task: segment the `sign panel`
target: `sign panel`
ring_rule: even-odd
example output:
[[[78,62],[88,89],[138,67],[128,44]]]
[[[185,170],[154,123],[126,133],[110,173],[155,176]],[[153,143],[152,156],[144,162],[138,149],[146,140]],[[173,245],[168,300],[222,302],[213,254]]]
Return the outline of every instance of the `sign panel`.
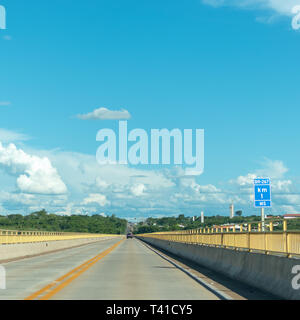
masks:
[[[254,202],[254,206],[260,208],[267,207],[271,207],[271,186],[270,179],[268,178],[261,178],[257,179],[254,179],[254,193],[255,197]]]

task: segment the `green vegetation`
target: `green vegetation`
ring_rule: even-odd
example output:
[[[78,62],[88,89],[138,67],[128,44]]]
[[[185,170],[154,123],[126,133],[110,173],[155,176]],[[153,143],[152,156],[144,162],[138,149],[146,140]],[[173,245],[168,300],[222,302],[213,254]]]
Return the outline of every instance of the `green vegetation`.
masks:
[[[127,220],[115,217],[114,215],[106,217],[99,215],[88,216],[80,215],[63,216],[54,214],[50,214],[43,210],[42,211],[31,213],[30,215],[24,216],[16,214],[5,216],[0,216],[0,229],[21,230],[26,231],[26,230],[49,231],[72,232],[94,233],[115,234],[124,234],[127,227]]]
[[[164,231],[168,231],[183,230],[194,229],[204,227],[210,227],[214,225],[218,225],[230,223],[231,224],[250,223],[259,222],[261,218],[257,216],[241,217],[242,216],[231,218],[224,216],[215,216],[205,217],[205,223],[202,225],[200,217],[196,217],[194,222],[192,217],[185,217],[184,215],[180,215],[177,217],[150,218],[149,217],[146,221],[138,223],[135,229],[135,233],[146,233]]]
[[[286,220],[288,221],[287,227],[288,225],[288,231],[300,231],[300,219],[298,218],[296,219],[290,219]],[[274,229],[275,231],[280,230],[282,230],[282,227],[280,226],[276,227],[274,227]]]
[[[193,217],[185,217],[184,215],[180,215],[177,217],[151,218],[149,218],[143,222],[138,223],[134,231],[136,234],[158,232],[181,230],[196,229],[196,228],[211,227],[214,225],[233,224],[245,224],[252,223],[254,228],[257,228],[257,223],[261,221],[261,217],[255,215],[244,217],[240,216],[236,216],[231,219],[226,216],[215,216],[205,217],[205,222],[203,225],[199,216],[193,221]],[[296,230],[300,231],[300,219],[288,219],[288,231]],[[274,223],[274,231],[280,231],[283,229],[281,220],[278,224]],[[268,225],[268,219],[266,219],[266,225]],[[275,216],[273,220],[276,220]]]
[[[99,233],[112,234],[124,234],[127,229],[127,220],[118,218],[114,215],[106,217],[99,215],[88,216],[82,215],[63,216],[54,214],[49,214],[44,210],[32,213],[26,216],[16,214],[5,216],[0,216],[0,229],[21,230],[53,231],[68,232]],[[252,223],[254,228],[260,220],[260,216],[246,216],[248,217],[237,216],[232,219],[226,216],[215,216],[205,217],[205,223],[202,225],[200,217],[194,218],[180,215],[177,217],[149,218],[144,221],[137,224],[134,228],[134,233],[139,234],[146,233],[194,229],[204,227],[211,227],[214,225]],[[288,230],[293,231],[291,230],[300,231],[300,219],[288,219]],[[282,222],[274,223],[274,231],[282,231]],[[265,223],[268,224],[268,218]]]

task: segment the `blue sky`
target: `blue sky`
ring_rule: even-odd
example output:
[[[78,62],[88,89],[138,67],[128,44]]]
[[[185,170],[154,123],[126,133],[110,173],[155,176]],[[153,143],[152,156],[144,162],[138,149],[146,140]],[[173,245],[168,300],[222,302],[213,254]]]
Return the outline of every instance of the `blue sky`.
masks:
[[[7,30],[0,30],[0,141],[3,145],[0,149],[1,186],[0,207],[3,213],[21,212],[26,213],[41,207],[59,213],[114,213],[120,216],[142,218],[151,215],[180,214],[199,215],[202,209],[209,214],[228,214],[231,199],[248,214],[256,213],[251,198],[253,177],[264,174],[272,177],[274,198],[272,213],[300,212],[299,181],[299,128],[300,74],[299,70],[300,30],[294,30],[291,25],[292,17],[291,10],[300,0],[243,0],[239,1],[229,0],[117,1],[87,0],[83,2],[66,0],[39,1],[29,0],[0,0],[7,11]],[[150,168],[98,167],[95,156],[98,144],[94,139],[98,130],[105,127],[117,128],[117,120],[79,120],[77,114],[86,114],[100,107],[115,110],[126,109],[130,114],[129,129],[174,128],[205,128],[205,173],[199,177],[185,178],[179,168]],[[8,143],[14,143],[16,150],[11,149]],[[30,178],[21,179],[24,174]]]

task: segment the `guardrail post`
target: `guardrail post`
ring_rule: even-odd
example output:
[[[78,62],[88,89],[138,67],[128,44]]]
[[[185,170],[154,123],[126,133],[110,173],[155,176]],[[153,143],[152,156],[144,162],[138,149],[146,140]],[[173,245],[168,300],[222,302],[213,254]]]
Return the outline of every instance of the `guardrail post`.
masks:
[[[250,246],[251,244],[251,238],[250,240],[251,234],[251,226],[252,228],[251,224],[248,224],[248,231],[247,236],[248,240],[247,238],[248,246],[248,251],[250,252],[252,251]]]
[[[290,250],[289,239],[289,235],[291,235],[287,232],[285,232],[286,236],[286,243],[287,253],[287,257],[290,258],[291,256]]]
[[[264,242],[265,250],[265,254],[269,254],[268,247],[268,233],[266,228],[265,226],[264,233]]]
[[[285,247],[285,251],[287,255],[287,257],[290,257],[289,248],[289,242],[287,230],[287,220],[284,220],[283,223],[283,229],[284,239]]]
[[[250,236],[251,238],[251,233],[249,232],[248,231],[247,236],[248,240],[247,238],[248,246],[248,251],[251,252],[252,251],[250,245],[251,245],[251,241]]]
[[[269,231],[272,232],[273,232],[273,222],[270,222],[269,225]]]
[[[222,231],[221,236],[221,246],[224,247],[224,238],[223,240],[224,235]]]
[[[287,220],[284,220],[283,223],[283,231],[286,232],[287,230]]]

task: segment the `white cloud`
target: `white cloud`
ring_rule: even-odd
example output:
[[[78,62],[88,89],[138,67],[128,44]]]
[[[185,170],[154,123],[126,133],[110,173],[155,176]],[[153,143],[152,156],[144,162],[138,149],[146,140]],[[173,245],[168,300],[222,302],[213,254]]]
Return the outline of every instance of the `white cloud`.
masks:
[[[252,173],[248,173],[248,174],[244,176],[239,176],[237,179],[229,181],[233,184],[236,184],[242,187],[248,187],[253,185],[253,180],[256,178],[262,177],[266,177],[271,178],[272,182],[278,186],[282,189],[282,187],[290,183],[286,180],[281,180],[279,179],[283,179],[288,170],[282,161],[276,160],[272,160],[265,158],[263,162],[262,161],[263,168],[254,170],[254,172]]]
[[[82,204],[84,205],[93,204],[97,204],[103,207],[104,206],[109,205],[110,203],[107,199],[105,195],[99,194],[89,194],[89,196],[83,200]]]
[[[5,143],[9,142],[26,141],[30,139],[31,138],[27,135],[13,131],[1,128],[0,129],[0,141]]]
[[[68,186],[73,198],[80,198],[84,194],[84,199],[79,202],[82,208],[86,207],[86,210],[90,211],[95,208],[90,205],[99,203],[104,205],[105,200],[109,199],[111,212],[115,212],[116,214],[125,213],[135,215],[140,212],[147,214],[172,214],[183,213],[190,214],[199,212],[206,207],[225,207],[226,213],[231,199],[237,202],[244,202],[243,198],[229,192],[221,189],[212,184],[203,184],[199,183],[201,177],[185,177],[183,168],[175,168],[168,170],[149,170],[139,169],[122,165],[99,165],[94,156],[79,153],[56,151],[39,151],[39,155],[47,156],[51,161],[59,170]],[[102,194],[100,197],[94,195]]]
[[[91,190],[95,193],[100,192],[121,192],[125,191],[128,192],[128,186],[132,186],[139,183],[143,184],[152,190],[157,190],[174,186],[174,182],[161,171],[145,170],[129,167],[125,165],[99,165],[96,160],[96,156],[73,152],[66,152],[55,150],[53,151],[35,151],[37,155],[48,157],[54,165],[61,173],[64,181],[74,190],[79,193],[83,193]]]
[[[253,184],[253,180],[257,177],[257,175],[252,173],[250,173],[245,176],[240,176],[235,180],[231,180],[230,182],[234,184],[235,183],[239,184],[238,185],[243,187],[244,186],[248,186]]]
[[[49,159],[45,157],[41,158],[36,156],[29,155],[22,150],[17,148],[14,144],[10,144],[6,147],[0,143],[0,165],[7,173],[19,176],[18,177],[16,182],[19,190],[25,193],[50,194],[61,194],[66,193],[67,189],[60,177],[56,169],[52,165]]]
[[[140,184],[134,184],[130,189],[133,195],[138,197],[144,195],[144,191],[146,190],[146,186],[144,184],[138,183]]]
[[[188,177],[180,176],[177,183],[177,188],[172,192],[175,192],[171,195],[170,200],[178,205],[183,201],[185,207],[192,206],[196,206],[200,207],[207,206],[221,206],[229,202],[229,195],[225,192],[215,186],[211,184],[206,185],[200,184],[196,182],[196,178],[192,177]]]
[[[281,15],[289,16],[293,15],[292,10],[294,6],[299,5],[299,0],[202,0],[203,3],[216,7],[225,6],[233,6],[238,7],[242,9],[248,9],[267,10],[271,10],[273,13]]]
[[[87,213],[81,205],[77,205],[76,203],[72,202],[64,202],[66,203],[62,203],[57,209],[59,209],[55,211],[56,214],[69,216],[74,215],[86,215]],[[51,208],[49,209],[53,211],[53,207],[49,207]],[[89,210],[89,212],[92,212],[92,210]]]
[[[77,115],[78,118],[82,120],[113,120],[130,119],[131,117],[130,113],[127,110],[123,109],[119,111],[115,111],[107,109],[108,108],[101,108],[95,109],[95,110],[89,113],[80,115]]]
[[[286,174],[288,170],[282,161],[276,160],[264,159],[264,163],[265,167],[256,170],[255,169],[253,173],[249,173],[244,176],[240,176],[236,179],[230,181],[231,185],[237,189],[233,189],[236,194],[239,194],[244,203],[253,203],[254,199],[253,190],[253,179],[261,177],[267,177],[271,178],[272,194],[273,205],[274,209],[277,213],[281,214],[285,213],[288,206],[290,212],[296,212],[300,210],[300,194],[295,185],[291,179],[286,178]]]
[[[66,206],[68,199],[67,195],[53,195],[31,194],[20,192],[13,191],[15,192],[0,191],[0,203],[4,209],[0,213],[9,214],[15,212],[19,213],[26,214],[46,208],[46,209],[50,209],[50,212],[58,212],[62,207]]]
[[[33,205],[36,200],[34,195],[33,194],[19,193],[15,193],[3,192],[3,190],[0,194],[0,198],[2,202],[3,202],[7,205],[12,206],[16,205],[23,206],[29,206]]]
[[[98,177],[95,179],[95,183],[98,189],[99,187],[100,191],[102,189],[107,189],[109,185],[107,182],[100,177]]]
[[[60,214],[90,214],[102,212],[103,208],[109,209],[107,214],[115,214],[119,216],[130,216],[134,217],[141,215],[145,218],[150,215],[154,216],[161,215],[177,215],[183,213],[189,215],[199,215],[202,210],[207,214],[229,214],[229,205],[232,200],[238,209],[242,209],[247,214],[257,214],[253,206],[253,179],[258,176],[267,175],[272,179],[273,207],[273,214],[284,214],[288,207],[290,212],[300,212],[300,196],[293,181],[287,177],[288,170],[283,161],[264,159],[262,167],[228,182],[218,185],[203,183],[201,177],[195,177],[185,176],[182,168],[177,167],[170,169],[148,170],[120,165],[99,165],[93,155],[55,150],[49,151],[26,149],[25,151],[40,158],[47,157],[60,173],[63,181],[68,185],[68,197],[55,199],[51,195],[51,200],[35,195],[35,199],[29,199],[38,206]],[[4,207],[10,201],[3,202]]]
[[[279,179],[283,177],[288,171],[288,170],[282,161],[278,160],[271,160],[266,158],[263,160],[264,168],[256,171],[257,174],[262,176],[266,176],[266,175],[271,177],[274,179]]]

